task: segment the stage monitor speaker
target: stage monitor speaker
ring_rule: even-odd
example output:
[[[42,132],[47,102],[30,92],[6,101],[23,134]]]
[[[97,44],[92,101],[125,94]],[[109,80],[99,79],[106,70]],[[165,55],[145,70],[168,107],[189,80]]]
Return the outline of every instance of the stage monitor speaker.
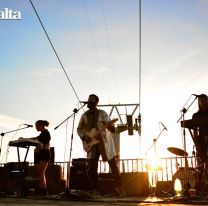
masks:
[[[146,172],[135,172],[133,173],[121,173],[121,176],[122,184],[126,192],[127,196],[144,196],[149,195],[149,186],[148,173]],[[115,181],[111,173],[107,173],[109,174],[99,174],[99,180],[98,185],[100,194],[103,195],[112,195],[117,194],[116,189],[115,191],[116,186]]]
[[[146,172],[134,172],[130,173],[121,173],[122,183],[125,189],[127,196],[144,196],[149,195],[149,184],[148,173]]]
[[[86,168],[80,167],[76,167],[72,166],[70,169],[70,174],[69,185],[70,189],[85,190],[90,190],[90,186],[91,186],[90,182],[88,178]]]
[[[100,195],[116,195],[117,193],[115,189],[116,188],[115,179],[113,177],[112,173],[101,173],[99,174],[98,183],[98,188]]]

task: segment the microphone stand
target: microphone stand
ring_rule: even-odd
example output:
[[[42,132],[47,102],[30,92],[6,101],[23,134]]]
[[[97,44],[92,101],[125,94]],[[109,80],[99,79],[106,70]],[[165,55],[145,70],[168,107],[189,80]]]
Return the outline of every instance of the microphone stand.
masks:
[[[153,143],[151,145],[145,153],[146,156],[147,154],[154,145],[154,154],[155,158],[157,158],[156,151],[156,143],[163,132],[163,131],[167,129],[164,127],[162,128],[164,129],[162,129],[157,137],[158,138],[153,139]],[[158,173],[156,168],[155,175],[155,180],[157,183],[158,177]],[[157,192],[157,188],[155,193],[154,191],[154,195],[158,196],[157,195],[158,191]]]
[[[54,197],[61,195],[64,195],[64,197],[78,198],[82,197],[78,194],[72,193],[69,186],[70,178],[70,167],[72,152],[73,135],[74,131],[75,116],[79,111],[81,109],[87,104],[85,103],[78,109],[74,109],[72,114],[63,121],[57,126],[54,129],[54,130],[58,128],[60,126],[70,118],[73,117],[72,131],[71,136],[71,143],[70,148],[69,161],[67,167],[67,180],[65,192],[61,193],[57,195],[54,195]]]
[[[70,118],[73,116],[74,116],[74,114],[79,112],[79,110],[83,108],[86,104],[85,102],[79,109],[74,108],[76,109],[74,109],[72,114],[64,120],[57,126],[53,129],[55,130],[57,129]]]
[[[181,124],[183,132],[182,131],[183,137],[183,143],[184,155],[185,165],[184,170],[184,174],[185,186],[184,195],[188,194],[188,190],[189,188],[188,189],[187,178],[187,172],[188,166],[187,161],[188,163],[186,153],[186,139],[185,124],[184,126],[185,122],[185,114],[189,109],[193,103],[194,103],[197,98],[197,95],[195,98],[186,109],[185,106],[188,102],[190,99],[192,95],[190,97],[184,105],[181,110],[181,114],[182,113],[180,117],[177,122],[178,123],[182,118]]]
[[[147,154],[154,145],[154,151],[156,156],[156,143],[159,138],[165,129],[164,126],[161,132],[160,132],[156,139],[153,139],[153,143],[152,144],[145,153],[146,156]]]
[[[1,136],[0,150],[0,156],[1,158],[1,154],[2,148],[1,150],[2,146],[3,138],[5,135],[6,134],[14,132],[21,130],[26,129],[30,127],[32,127],[28,125],[28,126],[14,130],[13,130],[3,133],[0,134]]]

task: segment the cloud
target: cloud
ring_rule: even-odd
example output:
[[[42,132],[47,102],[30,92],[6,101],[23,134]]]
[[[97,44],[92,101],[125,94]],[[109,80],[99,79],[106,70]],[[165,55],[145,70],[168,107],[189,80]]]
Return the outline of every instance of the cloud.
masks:
[[[42,69],[37,71],[31,72],[35,75],[41,77],[50,77],[55,75],[59,72],[61,72],[61,69]]]
[[[19,126],[25,122],[26,122],[25,120],[13,117],[0,114],[0,127],[5,128],[7,128],[12,129],[17,127],[17,125]]]
[[[208,5],[208,0],[200,0],[200,2],[205,3],[207,3]]]

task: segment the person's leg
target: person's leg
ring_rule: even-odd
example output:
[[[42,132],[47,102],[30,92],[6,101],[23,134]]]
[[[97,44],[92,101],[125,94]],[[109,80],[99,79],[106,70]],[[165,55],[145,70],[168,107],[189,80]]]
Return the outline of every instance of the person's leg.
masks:
[[[88,165],[87,170],[88,179],[90,180],[91,184],[91,191],[99,190],[98,189],[98,163],[100,154],[97,145],[95,145],[92,149],[91,153],[91,157],[88,161]]]
[[[40,163],[38,165],[38,174],[39,186],[40,188],[44,188],[46,189],[47,187],[46,182],[45,173],[48,163],[44,161],[40,161]]]
[[[108,161],[108,162],[112,172],[113,176],[115,179],[116,183],[116,187],[120,187],[121,185],[121,180],[120,173],[118,168],[117,163],[115,158],[112,159]]]
[[[88,177],[91,183],[91,190],[96,189],[97,189],[98,175],[97,168],[98,170],[98,161],[94,159],[90,159],[88,163],[88,172],[87,170]]]
[[[40,151],[39,162],[37,165],[38,177],[39,188],[38,191],[39,191],[38,193],[43,195],[47,194],[47,185],[46,180],[45,173],[48,163],[50,159],[50,150],[44,149],[43,149]]]
[[[114,178],[115,178],[116,188],[116,190],[121,197],[125,197],[126,195],[125,189],[123,188],[120,174],[117,164],[116,158],[114,156],[114,158],[108,161],[110,167]]]
[[[47,187],[45,173],[47,166],[48,162],[43,161],[39,161],[41,162],[37,164],[38,181],[38,187],[37,192],[36,190],[37,195],[46,195],[47,193]]]

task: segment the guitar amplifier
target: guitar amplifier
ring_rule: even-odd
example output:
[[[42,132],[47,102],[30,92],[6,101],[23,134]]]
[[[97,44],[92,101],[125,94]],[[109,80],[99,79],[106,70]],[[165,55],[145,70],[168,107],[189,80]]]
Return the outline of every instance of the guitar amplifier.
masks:
[[[78,158],[76,159],[72,159],[72,166],[75,167],[80,167],[85,168],[88,164],[88,159],[86,158]]]
[[[78,166],[73,166],[71,167],[70,168],[70,179],[69,183],[70,189],[85,190],[86,190],[86,191],[91,189],[90,187],[91,185],[90,181],[88,177],[86,167],[80,166],[82,167]]]

